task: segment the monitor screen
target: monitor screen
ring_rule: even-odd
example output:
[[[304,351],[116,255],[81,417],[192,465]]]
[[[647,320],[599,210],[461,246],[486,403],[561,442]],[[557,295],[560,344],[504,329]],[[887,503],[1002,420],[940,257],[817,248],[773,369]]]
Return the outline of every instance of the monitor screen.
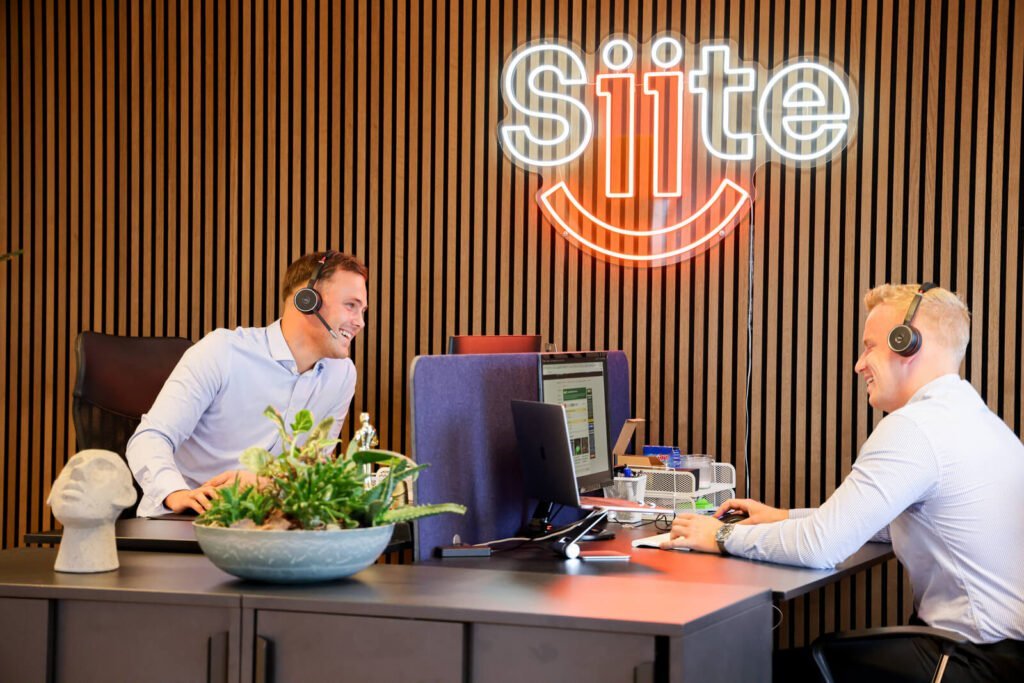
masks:
[[[606,355],[602,353],[580,353],[576,354],[546,354],[541,356],[540,369],[540,397],[543,402],[563,405],[567,416],[570,440],[579,492],[584,493],[599,491],[601,487],[612,483],[613,477],[610,442],[607,390]]]

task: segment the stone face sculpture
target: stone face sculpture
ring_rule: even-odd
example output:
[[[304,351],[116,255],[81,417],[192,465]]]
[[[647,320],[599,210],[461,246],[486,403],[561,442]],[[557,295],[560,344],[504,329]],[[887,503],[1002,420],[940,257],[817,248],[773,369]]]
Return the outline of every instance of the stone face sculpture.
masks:
[[[132,504],[136,497],[131,474],[120,456],[110,451],[94,449],[79,452],[70,458],[53,485],[47,502],[64,528],[54,569],[61,572],[86,573],[111,571],[119,567],[115,541],[114,524],[121,511]]]

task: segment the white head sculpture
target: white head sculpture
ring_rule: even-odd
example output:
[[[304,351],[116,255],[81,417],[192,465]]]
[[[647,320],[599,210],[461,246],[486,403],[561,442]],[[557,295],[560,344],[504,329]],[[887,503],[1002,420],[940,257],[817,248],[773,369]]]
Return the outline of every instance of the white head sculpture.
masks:
[[[54,483],[47,501],[56,518],[65,526],[55,565],[55,571],[82,573],[110,571],[118,568],[114,524],[121,511],[135,502],[136,494],[132,482],[132,476],[123,460],[114,452],[94,449],[82,451],[71,457]]]

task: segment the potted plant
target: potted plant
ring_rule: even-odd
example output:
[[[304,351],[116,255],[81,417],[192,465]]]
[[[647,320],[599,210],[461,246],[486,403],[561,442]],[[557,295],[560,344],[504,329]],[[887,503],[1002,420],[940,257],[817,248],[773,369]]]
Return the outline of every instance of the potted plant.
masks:
[[[220,568],[242,578],[282,582],[304,582],[346,577],[372,564],[389,542],[395,523],[443,513],[465,514],[465,506],[452,503],[425,505],[394,504],[399,485],[410,485],[424,468],[399,453],[382,450],[362,450],[355,438],[340,456],[333,453],[340,440],[327,437],[334,422],[331,417],[314,426],[314,418],[308,410],[299,411],[289,429],[278,411],[269,406],[263,413],[276,423],[284,450],[276,457],[261,447],[248,448],[240,457],[243,467],[259,476],[258,485],[239,485],[238,481],[220,490],[209,509],[194,522],[197,539],[205,554]],[[366,478],[365,465],[381,465],[381,476]]]

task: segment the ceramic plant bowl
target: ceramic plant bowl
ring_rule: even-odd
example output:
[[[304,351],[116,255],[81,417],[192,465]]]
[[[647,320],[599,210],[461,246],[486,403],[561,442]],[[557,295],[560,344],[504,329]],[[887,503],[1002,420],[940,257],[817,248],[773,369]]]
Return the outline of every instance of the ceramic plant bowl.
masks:
[[[392,536],[394,525],[352,529],[326,530],[268,530],[236,529],[206,526],[194,523],[196,537],[203,552],[220,569],[241,578],[274,583],[307,583],[348,577],[372,565],[385,549]]]

